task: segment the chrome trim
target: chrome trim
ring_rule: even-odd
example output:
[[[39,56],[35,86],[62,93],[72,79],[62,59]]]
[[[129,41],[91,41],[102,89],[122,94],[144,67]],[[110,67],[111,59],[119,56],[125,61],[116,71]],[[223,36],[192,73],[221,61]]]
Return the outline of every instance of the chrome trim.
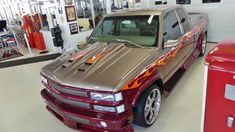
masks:
[[[148,96],[145,104],[144,113],[145,120],[147,124],[153,124],[157,118],[160,110],[161,102],[161,93],[159,89],[153,89]]]
[[[234,121],[234,117],[230,116],[227,118],[227,127],[232,128],[233,126]]]
[[[63,112],[55,108],[54,107],[54,106],[48,104],[48,107],[53,110],[53,111],[61,116],[62,114],[63,116]]]
[[[224,98],[225,98],[229,100],[235,101],[235,86],[234,85],[226,84],[225,89],[225,93]]]
[[[206,53],[207,39],[207,35],[205,33],[203,37],[202,48],[202,54],[204,55]]]
[[[51,93],[53,97],[62,102],[68,104],[75,106],[81,107],[84,108],[90,109],[90,105],[87,103],[76,101],[71,100],[63,98],[63,97],[57,94],[53,93]]]
[[[84,97],[88,97],[88,96],[87,92],[77,90],[67,89],[69,88],[64,88],[58,84],[55,83],[51,81],[49,81],[49,86],[50,86],[55,89],[63,93],[74,95]]]

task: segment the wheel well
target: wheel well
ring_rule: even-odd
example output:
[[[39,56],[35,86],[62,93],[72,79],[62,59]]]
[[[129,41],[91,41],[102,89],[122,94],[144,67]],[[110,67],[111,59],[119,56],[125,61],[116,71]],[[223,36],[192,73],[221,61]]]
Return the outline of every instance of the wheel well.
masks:
[[[208,34],[206,30],[204,34],[206,34],[207,37]]]
[[[158,79],[151,85],[155,85],[159,86],[160,89],[162,94],[164,93],[164,85],[162,79]]]
[[[158,79],[149,86],[149,87],[153,85],[157,85],[160,89],[161,92],[164,96],[164,85],[162,79],[158,78],[160,79]],[[136,99],[136,100],[133,104],[133,109],[137,103],[136,103],[139,99],[141,95],[141,93]],[[146,89],[142,91],[143,93]]]

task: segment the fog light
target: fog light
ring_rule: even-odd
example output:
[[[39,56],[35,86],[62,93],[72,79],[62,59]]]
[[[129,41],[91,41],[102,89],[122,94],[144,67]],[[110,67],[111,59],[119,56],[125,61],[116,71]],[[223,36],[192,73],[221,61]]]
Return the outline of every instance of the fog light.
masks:
[[[103,121],[101,121],[100,124],[102,127],[107,127],[107,124]]]
[[[96,110],[108,112],[116,112],[115,107],[111,107],[105,106],[94,105],[94,109]]]
[[[125,109],[124,105],[121,105],[116,107],[117,111],[117,113],[121,113],[125,111]]]

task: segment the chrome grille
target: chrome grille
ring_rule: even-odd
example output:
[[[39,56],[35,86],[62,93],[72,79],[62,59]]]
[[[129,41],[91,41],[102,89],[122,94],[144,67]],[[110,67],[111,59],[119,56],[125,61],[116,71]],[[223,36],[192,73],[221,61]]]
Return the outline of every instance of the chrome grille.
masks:
[[[58,100],[64,103],[69,104],[71,105],[80,107],[85,108],[90,108],[90,105],[87,103],[77,101],[66,99],[59,95],[54,93],[52,93],[52,96]]]
[[[60,92],[62,94],[69,94],[66,96],[73,95],[81,97],[88,97],[88,96],[87,92],[82,91],[78,89],[79,90],[76,90],[65,88],[62,86],[54,82],[50,81],[49,84],[51,88],[56,90]],[[69,99],[54,92],[51,92],[51,95],[57,100],[63,103],[78,107],[90,109],[90,104],[88,103],[78,101]]]
[[[51,81],[50,82],[50,86],[55,89],[63,93],[70,94],[70,95],[74,95],[82,97],[88,97],[87,92],[76,90],[65,88],[64,88],[61,86]]]

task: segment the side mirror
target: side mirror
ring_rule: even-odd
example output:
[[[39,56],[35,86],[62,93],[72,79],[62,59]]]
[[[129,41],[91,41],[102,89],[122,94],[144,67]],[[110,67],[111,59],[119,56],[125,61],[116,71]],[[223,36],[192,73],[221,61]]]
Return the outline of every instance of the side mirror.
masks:
[[[164,42],[164,48],[169,48],[177,46],[179,42],[178,40],[166,40],[168,41]]]
[[[88,45],[84,42],[80,42],[77,46],[78,49],[83,49]]]

